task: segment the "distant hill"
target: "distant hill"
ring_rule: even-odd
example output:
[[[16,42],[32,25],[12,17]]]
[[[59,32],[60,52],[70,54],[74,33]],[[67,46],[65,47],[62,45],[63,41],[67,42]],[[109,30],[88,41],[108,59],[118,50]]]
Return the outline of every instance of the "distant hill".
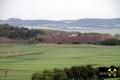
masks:
[[[80,28],[94,28],[109,29],[120,29],[120,18],[106,19],[99,19],[95,18],[95,19],[90,18],[86,19],[72,20],[62,20],[58,21],[48,20],[24,20],[16,18],[10,18],[7,20],[0,20],[0,24],[5,24],[5,23],[15,26],[35,26],[39,27],[46,26],[60,28],[60,27],[63,28],[69,28],[73,27],[71,28],[77,28],[75,27]]]

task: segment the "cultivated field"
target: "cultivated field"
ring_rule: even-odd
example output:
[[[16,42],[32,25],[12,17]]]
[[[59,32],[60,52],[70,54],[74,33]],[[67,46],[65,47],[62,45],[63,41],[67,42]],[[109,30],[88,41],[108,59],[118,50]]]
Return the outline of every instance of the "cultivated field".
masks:
[[[74,44],[36,44],[9,44],[1,43],[0,46],[0,80],[5,80],[5,71],[9,71],[7,72],[6,73],[6,80],[30,80],[31,76],[34,72],[40,71],[44,69],[62,68],[66,67],[70,67],[74,65],[85,65],[90,64],[96,67],[97,66],[99,66],[120,65],[120,46],[104,46],[81,44],[78,45]],[[114,79],[109,79],[112,80]],[[115,78],[114,80],[116,80]]]

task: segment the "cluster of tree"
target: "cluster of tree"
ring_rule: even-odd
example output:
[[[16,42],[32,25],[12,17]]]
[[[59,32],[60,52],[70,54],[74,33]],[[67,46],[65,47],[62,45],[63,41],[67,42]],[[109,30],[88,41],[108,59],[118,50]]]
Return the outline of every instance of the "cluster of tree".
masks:
[[[105,45],[120,45],[120,40],[113,38],[111,39],[107,39],[101,42],[100,43],[100,44]]]
[[[91,33],[85,33],[75,32],[79,35],[77,36],[84,35],[96,35],[101,33],[89,32]]]
[[[98,73],[98,69],[94,68],[89,65],[87,66],[74,66],[70,68],[64,68],[64,70],[59,69],[55,69],[51,71],[47,70],[45,70],[41,73],[39,72],[32,75],[32,80],[103,80],[105,79],[99,78]]]
[[[120,40],[113,38],[109,39],[107,39],[103,41],[95,42],[88,42],[87,44],[100,45],[109,45],[107,46],[111,45],[110,46],[120,45]],[[75,41],[76,42],[72,42],[72,44],[82,44],[82,43]]]
[[[30,29],[21,27],[21,28],[16,26],[16,27],[8,25],[9,24],[4,24],[2,25],[1,23],[0,28],[0,36],[3,37],[7,37],[11,39],[15,39],[19,40],[24,39],[22,40],[28,39],[34,37],[35,37],[39,34],[42,34],[45,33],[41,30],[37,29]]]

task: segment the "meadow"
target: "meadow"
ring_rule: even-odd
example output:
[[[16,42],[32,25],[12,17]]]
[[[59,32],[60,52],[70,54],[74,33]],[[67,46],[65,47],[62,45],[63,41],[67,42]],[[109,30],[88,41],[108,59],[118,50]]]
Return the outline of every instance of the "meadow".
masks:
[[[95,67],[100,66],[108,66],[113,65],[120,66],[120,46],[105,46],[97,45],[79,44],[16,44],[4,43],[0,43],[0,80],[30,80],[33,73],[47,69],[59,68],[61,69],[65,67],[70,67],[76,65],[74,66],[81,65],[86,65],[90,64]],[[5,71],[9,71],[6,73],[6,77],[5,75]],[[114,79],[110,79],[108,80],[112,80]],[[114,80],[116,80],[115,78]]]

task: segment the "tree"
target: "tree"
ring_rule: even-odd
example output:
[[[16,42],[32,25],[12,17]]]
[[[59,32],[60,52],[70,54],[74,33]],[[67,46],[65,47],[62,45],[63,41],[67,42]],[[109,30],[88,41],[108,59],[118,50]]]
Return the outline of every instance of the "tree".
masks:
[[[52,72],[48,70],[45,70],[41,73],[39,72],[32,75],[32,80],[53,80],[53,76]]]
[[[111,39],[107,39],[101,42],[102,45],[120,45],[120,40],[118,40],[113,38]]]
[[[43,78],[42,74],[38,73],[35,73],[33,74],[31,79],[34,80],[44,80],[44,76]]]
[[[53,80],[68,80],[68,78],[66,74],[67,73],[63,73],[65,72],[59,69],[54,69],[53,72],[54,73],[53,76]]]
[[[54,68],[56,69],[50,71],[46,70],[45,70],[41,73],[36,73],[32,75],[32,80],[105,80],[103,78],[99,78],[98,75],[98,69],[94,68],[90,65],[86,65],[88,66],[73,66],[70,68],[64,68],[64,70],[58,69]]]
[[[29,39],[35,37],[39,34],[40,36],[40,34],[44,34],[42,30],[36,29],[31,29],[20,27],[15,26],[11,26],[7,24],[3,24],[3,26],[1,23],[0,28],[0,36],[2,37],[6,37],[11,39],[24,40]]]

